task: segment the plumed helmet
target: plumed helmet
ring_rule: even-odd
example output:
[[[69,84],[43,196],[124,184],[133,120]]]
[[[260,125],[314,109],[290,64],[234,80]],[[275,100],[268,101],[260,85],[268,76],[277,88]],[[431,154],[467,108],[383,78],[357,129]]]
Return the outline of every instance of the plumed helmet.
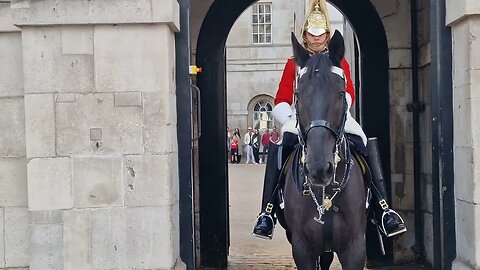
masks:
[[[330,32],[330,24],[328,18],[328,12],[325,0],[313,0],[310,6],[303,29],[304,32],[308,32],[313,35],[318,36],[328,32]]]

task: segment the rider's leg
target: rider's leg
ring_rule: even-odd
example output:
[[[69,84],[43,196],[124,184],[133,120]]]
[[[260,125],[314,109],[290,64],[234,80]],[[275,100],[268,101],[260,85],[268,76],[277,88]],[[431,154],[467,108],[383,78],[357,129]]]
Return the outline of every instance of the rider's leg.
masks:
[[[253,231],[253,235],[262,238],[271,239],[273,234],[274,220],[274,214],[277,202],[276,201],[277,198],[276,193],[279,177],[283,163],[293,150],[298,140],[297,135],[288,132],[284,132],[281,146],[270,142],[269,149],[269,157],[267,158],[267,162],[265,172],[262,201],[261,212],[256,221]]]
[[[368,156],[367,161],[373,175],[373,179],[371,189],[374,195],[377,199],[379,203],[374,205],[377,218],[377,223],[385,234],[388,237],[405,232],[406,228],[400,216],[394,211],[389,208],[386,198],[385,185],[383,175],[381,168],[380,158],[376,138],[368,139],[368,144],[366,136],[363,130],[356,120],[348,112],[345,127],[345,132],[359,136],[368,149]]]
[[[372,173],[373,182],[371,188],[374,195],[378,199],[378,204],[374,204],[377,221],[377,223],[383,233],[388,237],[390,237],[402,233],[406,231],[406,227],[400,216],[394,211],[390,209],[386,199],[386,189],[384,181],[377,141],[377,138],[369,138],[367,145],[369,155],[367,160]]]

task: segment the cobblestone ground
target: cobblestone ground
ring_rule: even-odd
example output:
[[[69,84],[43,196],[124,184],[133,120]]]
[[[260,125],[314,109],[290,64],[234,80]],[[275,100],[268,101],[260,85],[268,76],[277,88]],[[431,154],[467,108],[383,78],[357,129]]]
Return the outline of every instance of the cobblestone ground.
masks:
[[[292,258],[290,245],[286,239],[285,232],[280,225],[275,228],[274,236],[273,240],[264,240],[252,236],[251,233],[254,221],[260,209],[261,197],[261,193],[263,189],[263,178],[265,165],[245,164],[230,164],[228,168],[229,170],[230,212],[230,232],[231,238],[229,262],[228,270],[279,270],[296,269]],[[389,269],[396,270],[404,270],[427,269],[421,266],[413,265],[404,265],[402,266],[375,268],[385,270]],[[332,270],[337,270],[341,269],[339,262],[335,259],[331,267]]]

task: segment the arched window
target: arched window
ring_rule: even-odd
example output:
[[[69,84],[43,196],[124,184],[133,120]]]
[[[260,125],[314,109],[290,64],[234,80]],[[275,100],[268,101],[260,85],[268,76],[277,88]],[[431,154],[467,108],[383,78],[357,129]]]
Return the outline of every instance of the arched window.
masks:
[[[266,100],[258,100],[253,107],[252,115],[253,117],[253,127],[260,130],[263,129],[269,128],[269,129],[273,127],[274,123],[272,115],[272,111],[273,107],[272,103]]]

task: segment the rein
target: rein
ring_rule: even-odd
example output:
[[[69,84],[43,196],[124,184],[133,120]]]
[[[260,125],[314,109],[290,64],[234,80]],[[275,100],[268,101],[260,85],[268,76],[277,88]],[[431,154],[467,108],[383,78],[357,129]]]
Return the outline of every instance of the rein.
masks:
[[[304,189],[302,193],[306,196],[310,195],[316,205],[318,213],[318,217],[314,217],[315,221],[321,224],[326,222],[322,220],[322,216],[332,208],[336,213],[339,210],[333,204],[333,200],[336,196],[347,185],[353,162],[353,161],[347,140],[345,134],[345,125],[348,111],[348,107],[346,99],[344,101],[344,109],[342,123],[337,131],[330,122],[324,119],[316,120],[312,120],[306,128],[305,130],[300,123],[298,104],[298,97],[296,93],[295,108],[296,113],[299,142],[302,148],[302,155],[301,159],[305,180],[303,184]],[[321,204],[312,188],[312,186],[306,174],[306,159],[307,151],[306,140],[307,142],[309,132],[315,128],[326,128],[335,138],[334,160],[333,169],[333,180],[331,184],[333,188],[333,195],[327,194],[324,187],[322,187],[321,200]],[[338,164],[342,161],[339,151],[342,147],[342,145],[344,150],[343,157],[345,164],[344,172],[342,180],[339,183],[336,179],[336,173]],[[331,72],[341,77],[346,82],[345,76],[343,70],[335,66],[331,66]]]

